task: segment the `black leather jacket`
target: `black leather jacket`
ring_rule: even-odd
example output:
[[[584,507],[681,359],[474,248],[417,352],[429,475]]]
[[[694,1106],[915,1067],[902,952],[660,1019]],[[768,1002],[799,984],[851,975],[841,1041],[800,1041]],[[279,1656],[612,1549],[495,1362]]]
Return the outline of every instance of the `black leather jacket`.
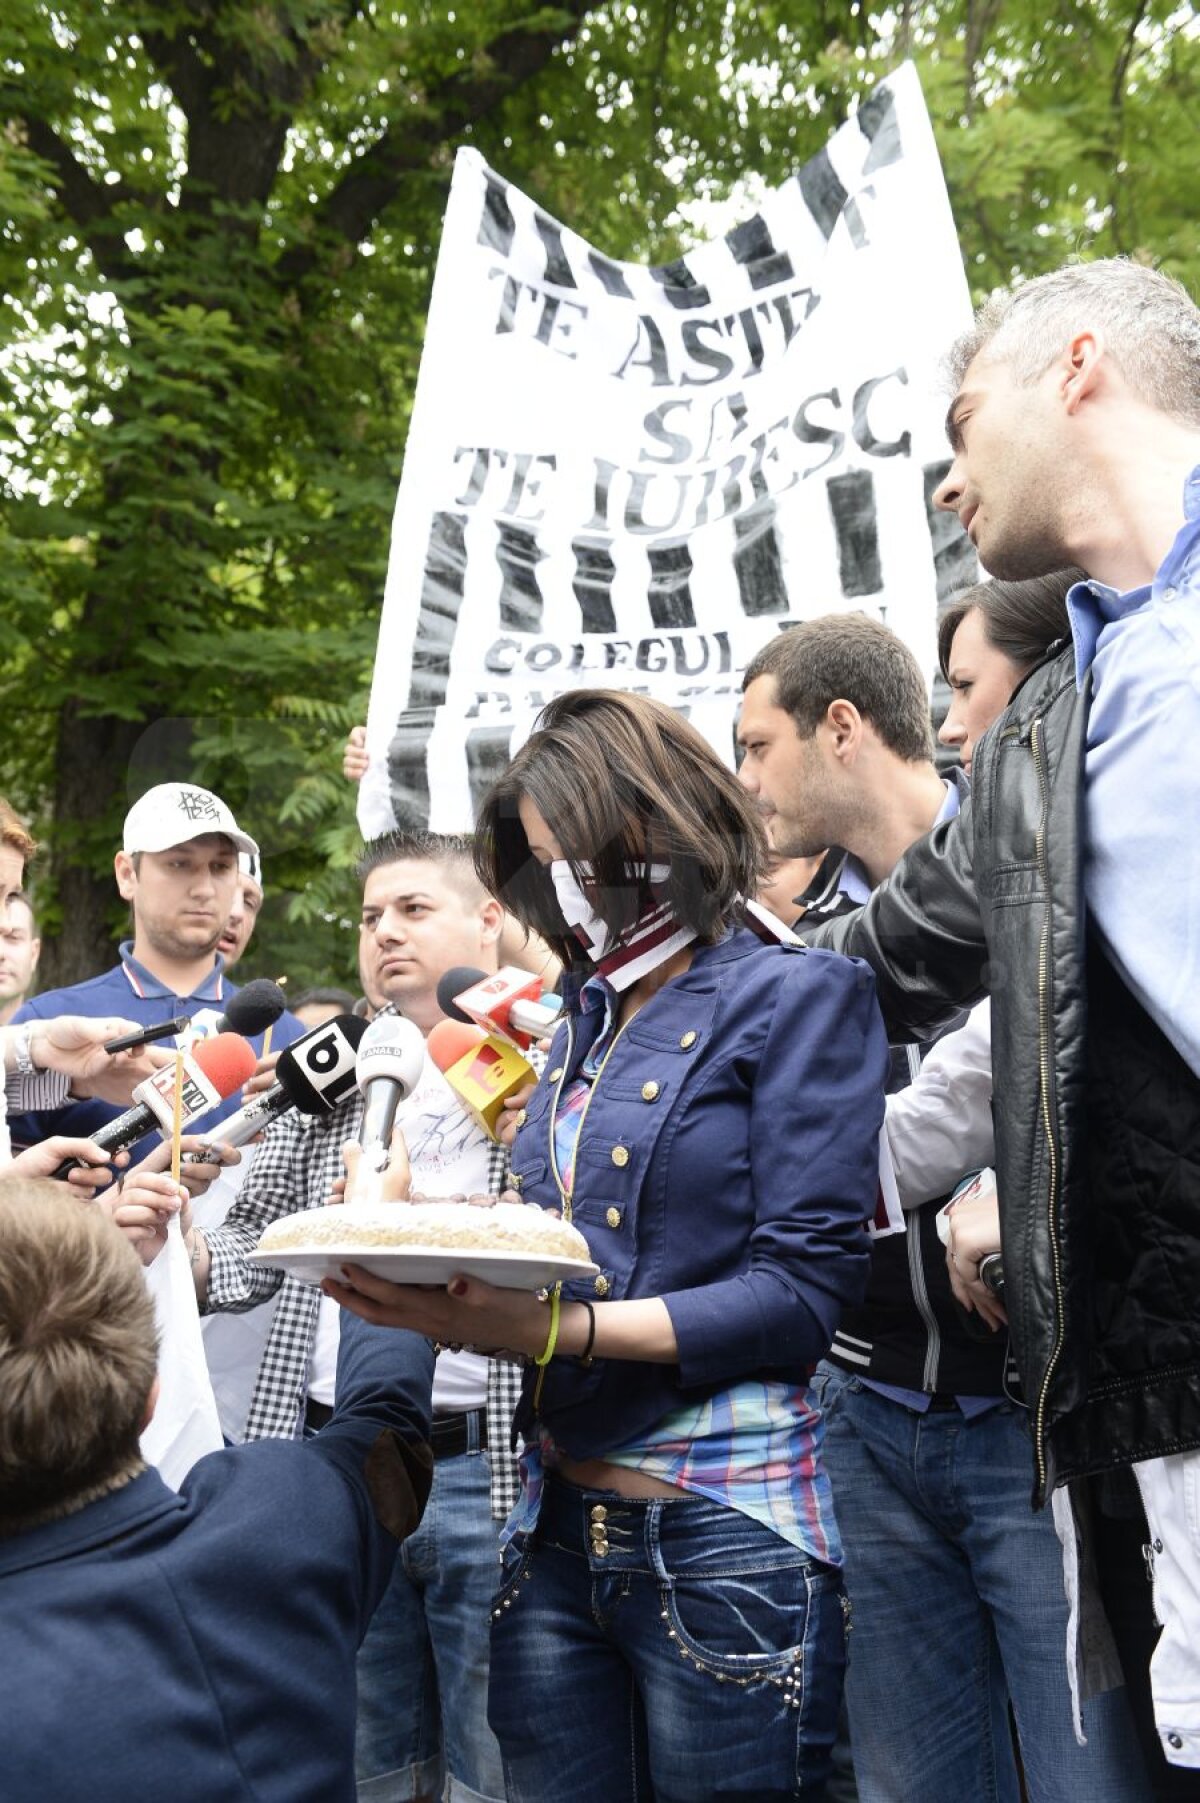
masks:
[[[878,997],[892,1036],[926,1037],[954,1010],[992,994],[993,1088],[998,1187],[1002,1201],[1006,1294],[1013,1346],[1033,1429],[1038,1504],[1057,1480],[1053,1425],[1084,1402],[1088,1387],[1090,1316],[1087,1274],[1087,1160],[1084,1122],[1086,978],[1083,926],[1082,785],[1088,694],[1076,689],[1073,649],[1069,645],[1033,672],[974,752],[971,793],[960,814],[914,846],[862,910],[803,936],[866,960],[876,971]],[[1112,1462],[1146,1453],[1117,1445]]]

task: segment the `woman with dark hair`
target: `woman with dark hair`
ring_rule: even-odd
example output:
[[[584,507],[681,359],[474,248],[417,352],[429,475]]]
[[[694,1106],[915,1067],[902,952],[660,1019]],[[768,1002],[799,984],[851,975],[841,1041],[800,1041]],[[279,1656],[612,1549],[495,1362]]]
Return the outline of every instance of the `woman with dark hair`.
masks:
[[[1073,584],[1086,579],[1082,570],[1070,568],[1041,577],[1019,581],[988,580],[961,593],[941,617],[938,626],[938,652],[941,671],[952,691],[951,704],[938,735],[942,743],[958,749],[964,770],[969,774],[974,746],[983,732],[1006,707],[1015,689],[1070,631],[1065,598]]]
[[[525,1200],[569,1216],[586,1236],[600,1274],[561,1285],[546,1300],[457,1278],[446,1294],[398,1289],[357,1272],[338,1298],[373,1319],[530,1356],[517,1423],[527,1445],[524,1497],[511,1521],[494,1613],[490,1718],[501,1744],[510,1803],[623,1803],[627,1799],[789,1798],[821,1790],[836,1727],[844,1654],[841,1555],[821,1459],[821,1423],[807,1384],[840,1314],[865,1283],[887,1052],[868,973],[855,962],[760,939],[739,924],[742,897],[754,893],[767,858],[761,823],[748,796],[694,728],[658,702],[611,691],[575,691],[557,699],[484,803],[477,836],[477,867],[488,888],[565,961],[563,1020],[512,1146],[513,1183]]]

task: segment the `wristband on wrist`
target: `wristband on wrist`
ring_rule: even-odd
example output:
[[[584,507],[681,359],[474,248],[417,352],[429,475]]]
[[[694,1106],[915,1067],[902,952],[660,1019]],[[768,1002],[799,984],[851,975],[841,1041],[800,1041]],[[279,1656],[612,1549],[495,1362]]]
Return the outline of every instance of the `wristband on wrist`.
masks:
[[[12,1029],[11,1037],[16,1073],[22,1077],[28,1077],[34,1074],[35,1068],[32,1053],[31,1022],[24,1022]]]
[[[541,1354],[535,1358],[535,1363],[540,1369],[548,1365],[555,1352],[559,1331],[561,1307],[561,1284],[556,1284],[550,1294],[550,1324],[546,1344]]]

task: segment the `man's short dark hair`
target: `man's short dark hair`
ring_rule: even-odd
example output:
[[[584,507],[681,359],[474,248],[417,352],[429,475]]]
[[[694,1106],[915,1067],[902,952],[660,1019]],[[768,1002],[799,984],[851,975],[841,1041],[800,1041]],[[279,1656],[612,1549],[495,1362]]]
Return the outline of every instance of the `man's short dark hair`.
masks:
[[[835,699],[850,701],[890,751],[910,763],[933,759],[933,744],[928,690],[915,657],[899,637],[880,622],[860,613],[826,615],[785,628],[756,654],[745,673],[743,689],[762,676],[775,677],[778,705],[793,717],[800,737],[811,738]]]
[[[437,864],[466,900],[482,900],[485,893],[476,875],[473,837],[466,835],[442,834],[421,830],[391,832],[368,843],[358,859],[356,873],[361,887],[376,869],[402,861],[432,862]]]

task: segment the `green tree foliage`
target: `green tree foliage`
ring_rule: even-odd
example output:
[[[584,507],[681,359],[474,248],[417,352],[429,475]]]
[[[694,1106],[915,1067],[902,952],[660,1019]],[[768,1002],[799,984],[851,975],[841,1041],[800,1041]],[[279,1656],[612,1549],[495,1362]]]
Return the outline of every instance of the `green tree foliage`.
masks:
[[[773,184],[819,147],[855,99],[907,54],[917,59],[936,124],[969,271],[977,291],[1083,252],[1151,256],[1195,283],[1198,252],[1187,222],[1198,48],[1189,9],[1150,0],[970,0],[869,12],[860,4],[677,0],[589,7],[579,0],[529,10],[498,0],[466,8],[296,0],[7,0],[0,21],[0,388],[8,428],[0,468],[0,643],[5,721],[0,787],[33,814],[52,846],[42,897],[61,932],[47,966],[55,981],[88,975],[105,962],[116,913],[108,873],[122,811],[148,781],[187,775],[219,787],[268,848],[268,907],[249,964],[297,983],[348,976],[353,801],[340,776],[340,743],[365,704],[395,493],[452,153],[464,141],[615,256],[669,258],[746,175]]]

